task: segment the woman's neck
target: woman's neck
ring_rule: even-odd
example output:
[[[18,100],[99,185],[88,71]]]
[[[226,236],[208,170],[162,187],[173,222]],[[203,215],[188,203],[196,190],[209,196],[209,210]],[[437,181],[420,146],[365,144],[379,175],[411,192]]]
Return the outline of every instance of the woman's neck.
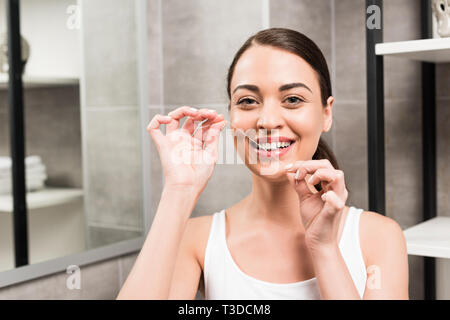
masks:
[[[252,174],[252,191],[245,200],[245,204],[246,220],[256,222],[281,225],[286,226],[298,226],[302,227],[301,217],[299,211],[299,200],[296,192],[287,180],[282,182],[277,182],[269,181],[259,176]]]

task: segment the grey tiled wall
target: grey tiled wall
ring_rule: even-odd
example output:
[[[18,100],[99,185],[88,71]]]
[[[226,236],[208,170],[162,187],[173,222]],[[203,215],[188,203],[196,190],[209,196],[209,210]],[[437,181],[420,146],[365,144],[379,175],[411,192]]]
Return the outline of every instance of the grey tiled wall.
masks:
[[[86,191],[85,204],[88,229],[88,247],[90,248],[129,236],[134,237],[139,234],[143,228],[142,191],[141,130],[139,98],[138,54],[136,4],[134,0],[82,1],[83,78],[82,113],[83,150],[85,157],[85,177],[84,186]]]

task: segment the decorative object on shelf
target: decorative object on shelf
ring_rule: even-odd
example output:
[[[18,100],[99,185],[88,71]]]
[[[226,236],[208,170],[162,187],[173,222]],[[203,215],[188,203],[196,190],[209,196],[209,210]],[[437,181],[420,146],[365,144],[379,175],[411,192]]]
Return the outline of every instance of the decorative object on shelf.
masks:
[[[8,42],[7,35],[6,33],[2,33],[1,35],[0,33],[0,73],[8,73],[9,69],[8,58],[8,48],[7,44]],[[26,72],[25,71],[25,67],[29,57],[30,53],[30,47],[28,42],[25,38],[21,36],[22,66],[22,73]]]
[[[432,0],[432,10],[434,15],[436,19],[437,25],[436,24],[438,34],[442,37],[450,37],[450,0]]]

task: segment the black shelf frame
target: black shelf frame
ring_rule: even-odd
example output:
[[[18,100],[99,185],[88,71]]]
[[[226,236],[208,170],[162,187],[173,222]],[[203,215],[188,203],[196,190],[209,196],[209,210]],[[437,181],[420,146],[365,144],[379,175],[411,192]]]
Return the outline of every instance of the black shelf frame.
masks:
[[[9,112],[10,136],[10,145],[12,164],[13,227],[14,239],[14,248],[15,266],[20,267],[28,264],[28,235],[27,212],[25,170],[25,150],[24,105],[23,92],[21,48],[20,23],[20,13],[19,0],[6,0],[7,27],[8,31],[8,57],[9,71],[8,90]]]
[[[369,210],[385,215],[385,156],[384,133],[384,60],[382,55],[378,56],[375,53],[375,44],[383,42],[383,28],[381,23],[381,29],[372,29],[366,28],[367,97],[368,180],[369,194]],[[421,62],[422,98],[422,130],[423,192],[423,221],[428,220],[437,216],[437,202],[436,141],[436,106],[435,63]],[[433,301],[436,297],[435,257],[424,257],[424,299]],[[433,37],[432,28],[432,19],[431,0],[419,0],[421,10],[421,37],[425,39]],[[376,5],[380,8],[381,20],[383,16],[383,0],[366,0],[366,7]]]

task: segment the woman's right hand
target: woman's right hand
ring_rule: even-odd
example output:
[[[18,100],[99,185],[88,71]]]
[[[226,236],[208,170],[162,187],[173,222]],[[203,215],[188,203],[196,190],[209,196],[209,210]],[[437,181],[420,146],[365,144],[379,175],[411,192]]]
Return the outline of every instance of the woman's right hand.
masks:
[[[226,123],[222,114],[218,115],[215,110],[207,109],[197,109],[186,106],[183,106],[171,112],[166,116],[158,114],[153,117],[148,126],[147,129],[153,140],[158,151],[165,179],[165,186],[172,187],[181,187],[187,191],[194,192],[197,196],[202,192],[212,174],[215,165],[218,159],[218,145],[220,132],[225,127]],[[193,137],[194,130],[203,119],[208,119],[196,133]],[[181,128],[178,128],[180,119],[186,116],[188,117]],[[159,128],[161,124],[166,124],[166,135]],[[206,144],[203,150],[203,144]]]

